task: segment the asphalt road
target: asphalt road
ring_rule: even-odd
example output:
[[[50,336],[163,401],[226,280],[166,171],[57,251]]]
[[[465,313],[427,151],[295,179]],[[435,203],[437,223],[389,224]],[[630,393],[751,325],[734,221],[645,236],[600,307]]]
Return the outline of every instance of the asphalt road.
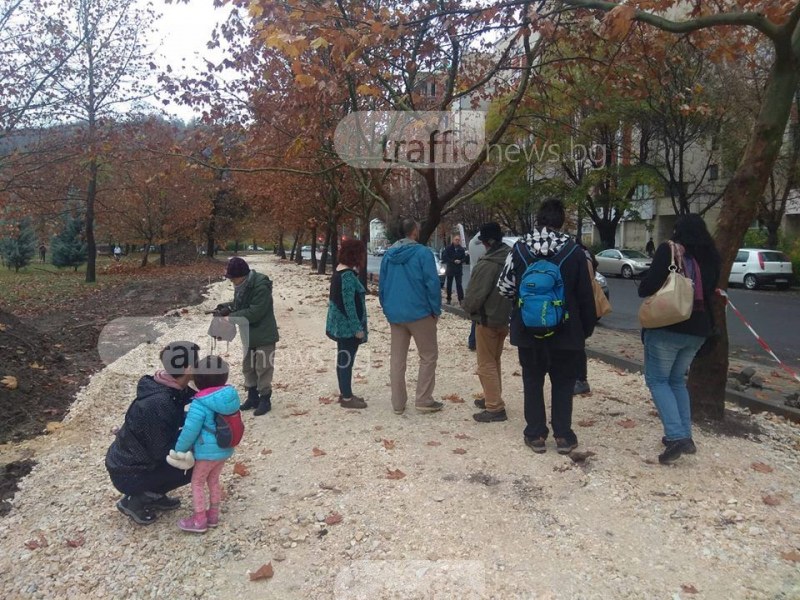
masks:
[[[788,364],[796,369],[800,368],[800,293],[793,291],[780,291],[767,289],[751,291],[736,288],[729,290],[730,299],[777,355]],[[637,313],[641,302],[637,292],[638,281],[607,277],[613,312],[601,320],[602,325],[613,329],[639,331]],[[768,354],[760,347],[754,337],[730,309],[728,315],[728,330],[731,346],[731,355],[768,363],[773,361]]]
[[[769,289],[751,291],[737,288],[729,290],[731,300],[744,315],[755,329],[779,357],[796,370],[800,370],[800,292]],[[638,281],[607,277],[613,312],[602,319],[601,326],[626,331],[639,331],[638,312],[641,301],[637,292]],[[774,364],[771,358],[758,344],[754,337],[733,312],[728,310],[728,329],[732,355],[761,363]],[[381,257],[368,256],[368,272],[377,274],[380,269]],[[467,289],[469,278],[469,266],[464,266],[463,287]]]

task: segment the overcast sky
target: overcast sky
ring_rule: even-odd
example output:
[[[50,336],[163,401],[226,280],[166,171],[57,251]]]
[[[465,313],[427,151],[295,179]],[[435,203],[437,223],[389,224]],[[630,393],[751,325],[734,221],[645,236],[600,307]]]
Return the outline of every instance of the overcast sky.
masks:
[[[206,46],[214,26],[228,14],[229,8],[215,9],[212,0],[192,0],[168,4],[160,0],[154,0],[156,10],[164,15],[158,22],[152,38],[154,44],[161,44],[159,52],[164,58],[164,63],[159,59],[159,66],[162,70],[168,64],[172,66],[175,73],[182,73],[181,66],[186,64],[188,73],[192,73],[194,67],[203,67],[202,55],[219,61],[219,53],[210,51]],[[164,108],[170,113],[187,121],[194,117],[194,111],[190,108],[171,105]]]

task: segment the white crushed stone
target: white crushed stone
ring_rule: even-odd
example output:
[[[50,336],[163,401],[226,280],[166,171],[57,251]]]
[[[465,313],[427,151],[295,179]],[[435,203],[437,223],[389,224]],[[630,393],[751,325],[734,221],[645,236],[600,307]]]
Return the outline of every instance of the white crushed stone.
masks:
[[[799,565],[781,556],[800,551],[799,429],[773,416],[752,417],[766,432],[755,439],[725,437],[696,430],[698,454],[668,468],[653,464],[660,449],[661,429],[642,378],[593,361],[589,364],[593,396],[575,399],[574,422],[596,421],[592,426],[576,426],[582,450],[596,453],[582,467],[555,453],[552,444],[545,455],[535,455],[522,444],[522,395],[515,350],[509,346],[503,358],[509,422],[478,425],[471,419],[473,393],[479,391],[474,355],[466,349],[467,322],[446,313],[440,323],[440,360],[435,394],[461,396],[465,403],[448,403],[441,414],[391,413],[388,384],[388,329],[375,297],[369,297],[370,341],[360,356],[354,390],[370,402],[367,411],[348,411],[318,399],[336,395],[332,342],[324,336],[328,278],[309,275],[307,270],[266,257],[252,260],[273,278],[276,314],[282,334],[275,379],[274,410],[265,417],[246,416],[246,437],[225,470],[222,526],[202,536],[182,533],[175,524],[191,504],[188,486],[179,491],[185,509],[163,515],[152,527],[138,527],[115,509],[116,494],[103,467],[104,453],[132,398],[139,375],[153,371],[161,342],[184,337],[207,343],[205,311],[232,295],[226,282],[212,285],[208,298],[156,344],[140,346],[92,378],[75,403],[61,430],[2,452],[32,451],[39,464],[21,484],[11,513],[0,521],[0,598],[353,598],[414,597],[411,588],[423,583],[447,598],[692,598],[800,598]],[[251,582],[247,575],[271,560],[276,571],[272,580]],[[251,473],[246,478],[233,475],[233,462],[242,461]],[[409,391],[412,396],[417,362],[412,353],[409,363]],[[231,343],[227,358],[238,367],[242,349]],[[41,536],[48,546],[30,550],[24,544]],[[759,473],[750,467],[756,461],[773,467],[772,473]],[[401,469],[407,477],[389,481],[386,472]],[[324,520],[335,512],[344,519],[329,526]],[[778,498],[778,506],[767,506],[762,496]],[[633,429],[618,425],[623,418],[635,421]],[[83,546],[69,547],[66,541],[83,539]],[[241,386],[242,376],[236,371],[231,382]],[[315,446],[326,455],[313,457]]]

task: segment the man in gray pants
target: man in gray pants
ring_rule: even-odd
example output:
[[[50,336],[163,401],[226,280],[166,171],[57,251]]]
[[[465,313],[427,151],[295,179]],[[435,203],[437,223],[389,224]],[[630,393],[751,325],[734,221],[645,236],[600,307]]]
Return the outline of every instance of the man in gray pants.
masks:
[[[274,314],[271,280],[265,275],[251,270],[245,260],[239,257],[232,257],[228,262],[225,275],[235,285],[234,302],[218,305],[217,310],[219,315],[246,319],[247,325],[242,325],[240,331],[245,348],[243,371],[247,396],[246,402],[241,406],[241,410],[255,409],[254,415],[259,416],[271,411],[272,381],[274,369],[274,360],[275,346],[279,339],[278,330]]]

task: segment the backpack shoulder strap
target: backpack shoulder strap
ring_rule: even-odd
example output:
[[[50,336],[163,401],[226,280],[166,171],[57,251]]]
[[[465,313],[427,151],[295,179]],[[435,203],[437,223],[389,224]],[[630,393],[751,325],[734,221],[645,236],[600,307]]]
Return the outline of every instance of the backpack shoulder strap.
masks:
[[[526,267],[532,264],[529,259],[525,257],[520,249],[520,245],[524,245],[526,249],[526,253],[528,254],[531,259],[535,258],[530,251],[526,242],[524,241],[520,241],[515,244],[515,249],[517,253],[523,262],[526,266]]]
[[[560,269],[562,265],[571,254],[575,251],[578,246],[574,241],[570,240],[561,251],[559,254],[565,255],[558,261],[557,265]],[[557,257],[553,257],[554,259]]]

